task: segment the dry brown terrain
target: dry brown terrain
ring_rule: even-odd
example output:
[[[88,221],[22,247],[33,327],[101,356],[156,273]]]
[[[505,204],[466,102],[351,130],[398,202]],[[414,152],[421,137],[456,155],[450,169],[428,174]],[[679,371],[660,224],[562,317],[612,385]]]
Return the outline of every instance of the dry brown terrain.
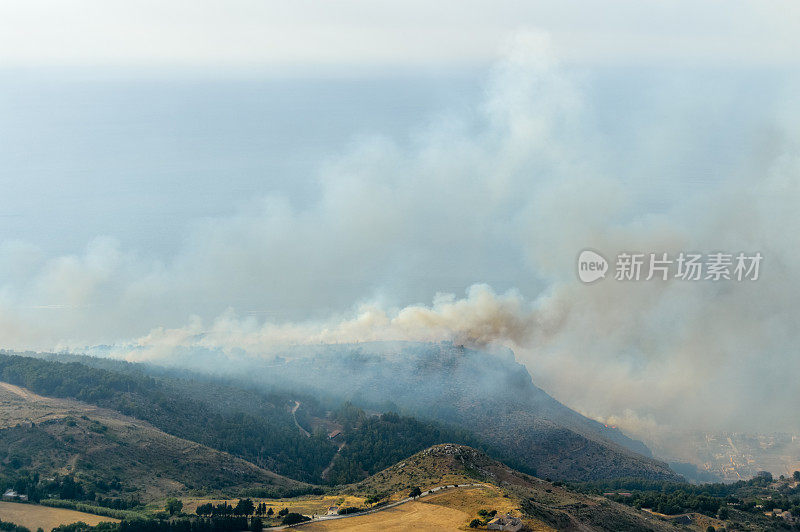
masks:
[[[482,509],[497,510],[498,514],[511,513],[517,515],[521,515],[511,499],[503,497],[501,491],[493,486],[478,488],[460,488],[447,490],[392,508],[372,514],[304,525],[298,528],[305,530],[398,530],[446,531],[469,530],[468,523],[477,516],[477,512]],[[534,520],[524,519],[528,529],[534,531],[553,531],[554,529]]]
[[[442,444],[427,449],[356,484],[342,489],[347,493],[388,493],[390,501],[405,497],[412,486],[419,486],[424,490],[433,485],[472,483],[476,481],[491,487],[484,489],[456,489],[420,499],[416,502],[434,507],[444,506],[469,514],[470,519],[459,525],[465,527],[476,515],[478,509],[505,511],[510,510],[513,515],[527,515],[526,525],[533,530],[672,530],[672,524],[603,498],[579,494],[545,480],[518,472],[474,449],[460,445]],[[402,514],[403,505],[396,509]]]
[[[73,523],[81,521],[91,525],[95,525],[101,522],[118,522],[117,519],[67,509],[53,508],[39,505],[7,502],[0,502],[0,519],[26,527],[33,531],[40,527],[47,532],[60,525]]]
[[[0,381],[0,429],[15,426],[21,423],[40,423],[48,420],[61,419],[73,414],[97,414],[101,412],[99,408],[72,400],[49,398],[41,396],[21,387]]]
[[[45,475],[72,474],[79,478],[121,478],[126,485],[136,488],[145,502],[185,494],[192,489],[200,489],[207,485],[229,487],[304,486],[299,483],[240,459],[197,443],[167,434],[146,422],[106,409],[69,399],[43,397],[17,386],[0,382],[0,444],[8,455],[20,456],[30,461],[30,467]]]
[[[302,530],[343,530],[366,531],[378,530],[383,531],[405,531],[409,530],[434,532],[463,530],[463,526],[469,521],[470,516],[465,512],[459,510],[413,501],[394,508],[368,515],[335,520],[310,524],[298,528]]]

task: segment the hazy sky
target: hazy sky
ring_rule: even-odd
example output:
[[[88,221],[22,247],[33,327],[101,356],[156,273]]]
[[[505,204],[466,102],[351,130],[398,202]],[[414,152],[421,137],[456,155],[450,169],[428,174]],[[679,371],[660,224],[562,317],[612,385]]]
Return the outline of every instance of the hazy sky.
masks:
[[[240,349],[256,357],[276,343],[390,338],[435,339],[451,337],[510,345],[548,392],[583,412],[639,432],[670,424],[768,429],[787,428],[784,414],[798,396],[798,315],[800,167],[798,117],[800,10],[795,2],[143,2],[2,2],[0,14],[0,337],[7,348],[55,349],[110,344],[119,355],[165,357],[176,346],[220,349],[220,357]],[[605,252],[760,251],[765,256],[761,280],[751,284],[665,283],[580,285],[575,277],[575,258],[585,246]]]
[[[484,0],[405,1],[343,0],[330,2],[301,0],[174,0],[170,1],[114,0],[11,0],[0,3],[0,56],[2,63],[27,67],[34,65],[192,65],[201,66],[266,65],[293,68],[303,65],[324,65],[337,69],[362,65],[432,65],[486,62],[497,58],[497,44],[510,32],[525,28],[546,28],[564,60],[609,64],[666,62],[739,66],[743,64],[796,64],[799,40],[797,26],[800,6],[791,1],[614,1],[506,1]]]

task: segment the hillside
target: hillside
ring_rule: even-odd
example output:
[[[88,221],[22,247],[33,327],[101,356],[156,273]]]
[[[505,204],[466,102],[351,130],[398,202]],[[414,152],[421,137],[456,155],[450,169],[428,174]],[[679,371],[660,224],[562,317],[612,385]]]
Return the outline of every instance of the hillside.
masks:
[[[378,411],[391,410],[456,426],[474,434],[498,457],[520,469],[540,476],[568,480],[586,480],[635,476],[658,479],[680,480],[665,463],[651,459],[649,450],[640,442],[630,439],[615,428],[606,427],[569,409],[535,386],[526,368],[517,362],[509,350],[492,352],[470,349],[448,343],[376,342],[350,345],[298,346],[284,349],[269,359],[248,359],[225,369],[228,375],[252,381],[251,375],[259,375],[258,381],[272,386],[313,391],[320,396],[349,400],[361,407]],[[195,363],[203,368],[215,354],[201,353]]]
[[[300,393],[267,392],[193,373],[166,371],[161,368],[86,357],[44,355],[39,358],[0,354],[0,376],[15,383],[33,388],[36,393],[63,398],[77,398],[83,402],[141,420],[167,434],[220,450],[248,461],[260,468],[277,471],[297,480],[338,484],[356,481],[428,446],[448,441],[472,444],[478,441],[471,433],[436,423],[390,413],[379,416],[369,415],[352,405],[324,404]],[[334,441],[327,436],[330,432],[338,429],[344,433]]]
[[[469,433],[470,438],[450,438],[426,443],[453,441],[479,447],[520,470],[555,479],[579,481],[635,477],[677,481],[681,478],[664,463],[651,458],[648,448],[620,432],[574,412],[535,386],[526,368],[508,350],[482,351],[446,343],[377,342],[358,344],[299,346],[287,348],[266,358],[241,358],[225,364],[226,354],[211,351],[187,352],[168,360],[173,369],[77,355],[37,355],[51,360],[70,361],[136,376],[154,376],[170,388],[207,405],[209,396],[229,410],[250,412],[252,405],[264,404],[263,389],[271,394],[268,404],[284,407],[258,410],[280,426],[282,442],[292,439],[302,455],[287,463],[254,454],[255,448],[243,449],[207,437],[208,430],[199,434],[177,431],[176,435],[192,439],[233,453],[276,472],[307,482],[320,482],[337,448],[300,440],[293,422],[285,416],[286,406],[300,396],[303,405],[296,415],[308,422],[308,429],[327,424],[326,412],[345,400],[373,412],[393,411],[450,426]],[[338,479],[349,482],[368,472],[350,469]],[[181,367],[207,371],[215,377],[200,387],[204,378]],[[315,463],[312,470],[298,468],[298,461]],[[170,421],[148,419],[163,429]],[[102,355],[102,347],[92,351]]]
[[[94,500],[94,494],[113,499],[149,501],[199,490],[216,493],[256,488],[284,493],[306,490],[308,486],[258,467],[246,461],[196,443],[167,434],[147,423],[109,410],[73,400],[42,397],[26,389],[0,382],[0,470],[7,486],[25,479],[55,479],[45,490],[40,482],[28,488],[40,487],[40,491],[58,491],[65,498]]]
[[[453,357],[401,357],[403,363],[420,365],[424,360],[440,374],[442,362],[449,364],[451,378],[440,389],[420,388],[417,394],[387,384],[387,392],[401,400],[419,396],[431,412],[451,409],[437,421],[389,412],[378,415],[325,396],[313,397],[314,375],[309,372],[308,386],[300,393],[277,385],[208,377],[190,372],[85,357],[44,355],[37,358],[0,354],[0,379],[19,387],[6,387],[6,421],[0,424],[0,456],[6,465],[3,480],[31,496],[78,500],[111,499],[105,503],[124,509],[145,501],[180,495],[277,495],[320,490],[298,481],[334,486],[361,480],[431,445],[450,442],[474,446],[515,467],[521,463],[529,474],[538,469],[539,476],[585,480],[626,477],[676,479],[656,462],[600,438],[593,440],[521,408],[519,399],[525,400],[525,380],[518,375],[518,388],[508,387],[520,396],[509,411],[499,402],[499,392],[480,401],[474,388],[459,390],[453,387],[489,355],[470,351],[464,358],[456,348]],[[386,365],[363,357],[360,364],[374,384],[382,381],[374,375]],[[425,378],[425,370],[400,370],[395,380],[411,387],[414,379]],[[298,368],[296,359],[281,365],[290,371]],[[375,404],[364,399],[363,388],[355,387],[362,404]],[[282,375],[276,365],[269,375]],[[487,376],[499,370],[486,369]]]
[[[599,497],[577,493],[552,483],[514,470],[470,447],[452,444],[443,444],[431,447],[344,490],[348,494],[378,497],[384,495],[390,500],[405,497],[412,488],[419,487],[423,492],[437,486],[480,483],[486,485],[481,490],[483,507],[517,515],[525,519],[531,529],[635,531],[658,530],[674,530],[673,526],[651,515]],[[447,498],[435,499],[430,502],[444,504],[451,508],[472,509],[470,502],[477,495],[470,489],[451,489]]]
[[[50,397],[75,399],[145,421],[162,431],[242,458],[260,467],[302,481],[317,480],[336,452],[336,447],[323,434],[309,438],[297,429],[289,406],[294,405],[293,397],[283,394],[276,395],[187,380],[154,378],[139,371],[121,372],[95,368],[76,362],[63,363],[22,356],[0,354],[0,380],[27,388],[36,393]]]
[[[342,445],[326,474],[326,479],[329,484],[344,484],[358,481],[387,467],[427,447],[444,442],[454,442],[472,445],[478,445],[478,439],[469,432],[392,413],[385,413],[381,415],[369,416],[362,410],[348,404],[334,413],[333,419],[340,424],[342,432]]]

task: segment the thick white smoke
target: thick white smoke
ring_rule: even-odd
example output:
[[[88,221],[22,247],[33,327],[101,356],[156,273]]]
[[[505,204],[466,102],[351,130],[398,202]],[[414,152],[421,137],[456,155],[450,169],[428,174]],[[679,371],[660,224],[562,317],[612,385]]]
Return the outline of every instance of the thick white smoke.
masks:
[[[317,202],[299,207],[276,195],[253,201],[237,215],[198,222],[174,260],[157,264],[127,253],[109,239],[98,239],[81,255],[53,258],[19,242],[0,246],[0,329],[6,348],[80,349],[105,342],[113,355],[139,359],[166,359],[178,348],[204,347],[256,357],[284,344],[402,339],[423,340],[451,339],[476,345],[498,343],[512,347],[543,388],[577,410],[639,432],[655,425],[775,430],[800,428],[788,412],[798,397],[798,308],[800,171],[794,130],[779,117],[792,110],[779,104],[763,111],[766,135],[753,132],[754,154],[742,154],[741,172],[699,184],[684,182],[664,170],[695,147],[714,144],[693,126],[705,119],[722,126],[738,106],[725,98],[714,99],[725,111],[669,103],[660,121],[629,121],[631,145],[611,152],[595,111],[581,96],[581,79],[560,68],[544,35],[526,33],[513,39],[487,85],[486,101],[467,112],[445,115],[404,143],[379,138],[362,142],[320,170],[320,196]],[[751,283],[659,282],[580,284],[575,275],[576,254],[589,246],[612,258],[617,252],[760,251],[764,257],[760,280]],[[463,298],[451,295],[471,286]]]

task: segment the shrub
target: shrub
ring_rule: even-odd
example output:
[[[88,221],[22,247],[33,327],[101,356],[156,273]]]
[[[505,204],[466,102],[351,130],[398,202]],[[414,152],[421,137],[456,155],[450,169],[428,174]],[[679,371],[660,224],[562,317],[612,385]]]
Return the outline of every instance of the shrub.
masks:
[[[0,530],[14,532],[30,532],[30,530],[24,527],[17,525],[13,523],[0,520]]]
[[[283,525],[291,525],[300,523],[310,521],[310,518],[301,514],[292,512],[287,514],[283,519],[282,522]]]

